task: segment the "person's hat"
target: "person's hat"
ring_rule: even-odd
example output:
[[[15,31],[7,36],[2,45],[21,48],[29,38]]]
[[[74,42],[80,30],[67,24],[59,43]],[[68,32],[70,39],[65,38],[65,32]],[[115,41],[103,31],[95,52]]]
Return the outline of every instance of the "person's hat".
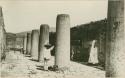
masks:
[[[43,46],[47,47],[51,47],[51,44],[47,43]]]

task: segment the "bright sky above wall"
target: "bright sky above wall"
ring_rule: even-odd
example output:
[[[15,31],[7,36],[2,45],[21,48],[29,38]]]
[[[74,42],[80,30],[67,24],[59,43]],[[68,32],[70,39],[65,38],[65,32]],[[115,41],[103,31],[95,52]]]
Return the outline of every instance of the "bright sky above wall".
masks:
[[[55,27],[56,25],[56,20],[57,14],[68,14],[70,15],[71,23],[71,27],[82,24],[103,19],[107,17],[107,9],[108,1],[106,0],[71,0],[66,1],[64,0],[59,0],[61,1],[54,0],[50,1],[50,0],[45,1],[37,0],[17,0],[1,0],[0,2],[0,6],[2,6],[3,10],[4,19],[6,31],[9,32],[18,33],[16,32],[28,31],[34,29],[39,29],[40,25],[43,24],[47,24],[51,27]]]

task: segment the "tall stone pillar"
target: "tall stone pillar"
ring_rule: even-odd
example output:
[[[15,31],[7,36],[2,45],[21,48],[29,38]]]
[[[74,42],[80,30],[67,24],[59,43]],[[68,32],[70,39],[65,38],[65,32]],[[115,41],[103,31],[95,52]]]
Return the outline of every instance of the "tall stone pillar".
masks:
[[[1,61],[1,57],[4,57],[5,55],[4,49],[6,48],[6,38],[5,40],[6,36],[6,32],[4,28],[4,22],[2,10],[2,7],[0,7],[0,63]]]
[[[46,48],[44,46],[48,41],[49,43],[49,26],[47,24],[43,24],[40,26],[40,30],[39,43],[39,57],[38,58],[39,62],[43,62],[44,58],[43,57],[44,53],[43,49]]]
[[[56,42],[55,53],[56,51],[55,56],[55,65],[56,65],[60,68],[64,67],[68,67],[70,60],[70,19],[69,15],[65,14],[60,14],[57,16],[56,25]]]
[[[27,35],[25,35],[23,39],[23,53],[26,54],[26,50],[27,40]]]
[[[2,31],[3,28],[2,23],[2,8],[0,6],[0,63],[1,61],[1,57],[3,52],[2,43],[3,32]]]
[[[106,54],[106,76],[112,78],[124,78],[125,76],[125,72],[124,74],[125,70],[125,46],[124,48],[125,44],[125,33],[124,18],[124,0],[109,0],[108,3],[108,19],[107,34],[107,41],[106,45],[107,43]]]
[[[27,33],[27,42],[26,49],[26,53],[27,55],[31,55],[31,33]]]
[[[0,61],[1,63],[1,59],[3,52],[3,28],[0,24]],[[1,21],[1,20],[0,19],[0,21]]]
[[[36,60],[38,60],[38,51],[39,39],[39,31],[37,30],[32,30],[31,39],[31,57]]]

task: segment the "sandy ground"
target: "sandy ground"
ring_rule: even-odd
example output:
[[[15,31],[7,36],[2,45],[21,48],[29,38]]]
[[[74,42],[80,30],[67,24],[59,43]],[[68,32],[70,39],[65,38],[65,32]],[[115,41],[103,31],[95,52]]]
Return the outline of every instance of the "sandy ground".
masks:
[[[32,58],[30,57],[26,57],[25,55],[18,53],[20,52],[15,52],[11,51],[7,54],[7,58],[6,61],[1,63],[1,78],[105,78],[105,71],[103,71],[99,69],[84,65],[79,63],[73,62],[70,63],[70,67],[69,70],[63,71],[53,72],[55,71],[46,71],[42,70],[43,63],[38,63],[40,62],[29,60]],[[51,62],[50,60],[50,64],[53,65],[54,63],[53,64],[54,60],[54,56]]]

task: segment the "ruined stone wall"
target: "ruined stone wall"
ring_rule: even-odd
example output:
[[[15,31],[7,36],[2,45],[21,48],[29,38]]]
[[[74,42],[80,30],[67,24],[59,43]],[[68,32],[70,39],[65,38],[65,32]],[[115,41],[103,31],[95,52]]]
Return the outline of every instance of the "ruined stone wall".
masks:
[[[99,51],[98,56],[99,62],[103,67],[105,64],[106,55],[105,57],[106,53],[106,32],[105,28],[103,28],[101,29],[100,30],[98,38],[98,45],[99,43],[98,48],[98,53]]]
[[[7,49],[11,49],[15,47],[16,35],[17,34],[10,33],[6,33],[6,45]]]
[[[71,51],[71,55],[73,51],[74,55],[73,60],[78,61],[87,62],[89,57],[90,48],[92,40],[96,39],[98,43],[98,59],[100,64],[104,65],[105,63],[105,39],[106,41],[105,36],[105,34],[106,30],[107,20],[105,19],[106,20],[102,20],[94,22],[88,23],[89,24],[80,25],[76,27],[71,28],[71,47],[72,45]]]
[[[71,50],[70,48],[71,54],[70,53],[71,57],[70,55],[71,59],[71,60],[75,61],[88,62],[90,50],[90,47],[93,39],[97,39],[98,43],[98,59],[100,64],[104,66],[105,62],[105,40],[106,40],[105,36],[107,21],[106,19],[98,21],[95,22],[91,22],[91,23],[78,26],[71,28],[71,33],[70,31],[71,35],[70,34],[71,38]],[[51,32],[50,35],[50,44],[55,45],[55,41],[56,43],[55,38],[56,34],[53,32]],[[53,56],[55,53],[54,48],[52,52],[51,52]],[[72,55],[73,53],[73,57]]]

